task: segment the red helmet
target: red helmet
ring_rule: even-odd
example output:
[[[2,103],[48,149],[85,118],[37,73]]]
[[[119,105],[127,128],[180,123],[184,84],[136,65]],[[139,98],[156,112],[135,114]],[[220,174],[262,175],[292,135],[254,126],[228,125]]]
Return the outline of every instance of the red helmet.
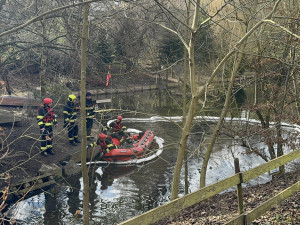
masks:
[[[43,100],[44,104],[48,104],[53,102],[51,98],[46,98]]]
[[[119,120],[122,120],[123,119],[122,116],[117,116],[118,121]]]
[[[108,136],[106,134],[102,133],[99,134],[99,139],[102,140],[103,140]]]

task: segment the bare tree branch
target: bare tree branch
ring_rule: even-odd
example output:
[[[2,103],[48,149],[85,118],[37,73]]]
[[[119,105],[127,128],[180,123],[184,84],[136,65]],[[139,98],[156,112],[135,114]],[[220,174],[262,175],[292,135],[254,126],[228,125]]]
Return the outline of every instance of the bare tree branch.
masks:
[[[64,6],[60,7],[54,9],[41,14],[41,15],[35,17],[29,20],[23,24],[14,28],[1,33],[0,32],[0,37],[4,36],[17,31],[37,21],[38,21],[47,15],[48,15],[55,12],[72,7],[74,7],[91,3],[100,1],[102,0],[89,0],[91,1],[82,2],[74,4]]]

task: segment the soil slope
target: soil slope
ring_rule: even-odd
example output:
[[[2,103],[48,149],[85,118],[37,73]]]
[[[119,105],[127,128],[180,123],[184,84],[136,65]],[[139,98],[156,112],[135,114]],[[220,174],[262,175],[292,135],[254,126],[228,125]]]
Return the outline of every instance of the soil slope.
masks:
[[[155,224],[166,225],[183,225],[195,224],[200,225],[204,224],[215,225],[224,224],[238,215],[238,205],[236,192],[228,192],[226,193],[217,195],[202,203],[200,203],[183,210],[173,218],[169,218],[158,222]],[[298,181],[300,181],[300,168],[292,173],[274,177],[271,182],[243,189],[244,209],[245,212],[253,209]],[[296,225],[300,224],[300,190],[298,192],[287,199],[277,206],[272,207],[272,209],[251,223],[256,225],[260,224],[271,225],[276,225],[280,224],[285,225]]]

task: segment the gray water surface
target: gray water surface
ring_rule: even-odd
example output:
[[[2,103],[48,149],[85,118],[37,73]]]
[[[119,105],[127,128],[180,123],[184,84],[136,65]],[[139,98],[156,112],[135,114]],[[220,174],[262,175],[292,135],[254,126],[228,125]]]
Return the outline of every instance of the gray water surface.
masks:
[[[127,166],[101,167],[92,164],[89,172],[90,184],[90,224],[116,224],[154,208],[169,201],[173,176],[173,171],[177,156],[178,144],[181,130],[176,122],[155,121],[152,115],[171,116],[180,116],[180,108],[176,105],[177,101],[168,97],[166,93],[149,92],[136,95],[113,96],[112,107],[143,112],[142,114],[127,113],[129,118],[152,118],[150,122],[126,122],[127,127],[134,128],[141,130],[149,129],[153,130],[156,136],[161,137],[164,141],[164,149],[160,157],[149,163],[137,166]],[[82,177],[78,175],[61,181],[54,187],[48,191],[32,197],[17,204],[10,210],[10,216],[18,220],[18,224],[82,224],[82,215],[75,216],[76,210],[82,210]],[[244,154],[244,149],[231,141],[224,140],[216,145],[217,150],[210,161],[207,174],[207,184],[211,184],[234,174],[233,157],[240,157],[241,170],[247,170],[264,162],[260,158]],[[199,189],[200,174],[199,170],[202,160],[200,156],[202,149],[199,145],[203,132],[208,133],[212,131],[211,124],[198,124],[193,127],[193,133],[188,139],[189,155],[189,193]],[[182,170],[180,189],[180,195],[184,195],[184,183],[183,178],[184,170]],[[271,178],[266,175],[253,182],[266,182]]]

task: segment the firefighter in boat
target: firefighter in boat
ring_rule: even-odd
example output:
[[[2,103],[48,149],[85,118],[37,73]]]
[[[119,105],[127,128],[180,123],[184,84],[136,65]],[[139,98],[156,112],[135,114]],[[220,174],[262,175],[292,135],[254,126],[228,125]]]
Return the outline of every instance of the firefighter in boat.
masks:
[[[99,146],[100,145],[102,150],[104,153],[108,153],[113,149],[119,148],[113,142],[111,137],[106,135],[105,133],[100,133],[96,142],[90,144],[86,146],[86,148]]]
[[[77,112],[79,111],[79,107],[76,104],[76,96],[72,94],[68,96],[68,100],[63,110],[64,118],[64,127],[68,129],[68,132],[69,144],[73,146],[77,146],[77,143],[81,143],[81,142],[78,138],[78,126],[76,122],[77,118]]]
[[[42,155],[46,157],[47,157],[49,153],[50,155],[54,155],[52,143],[53,139],[53,126],[57,126],[57,121],[54,114],[53,110],[52,105],[53,102],[51,98],[45,98],[42,105],[41,106],[38,110],[38,112],[37,119],[40,130],[41,136],[41,145],[40,150]]]
[[[126,142],[131,142],[131,140],[128,134],[127,133],[126,127],[122,122],[123,117],[119,115],[116,120],[107,125],[104,129],[104,133],[105,133],[109,130],[113,131],[112,132],[111,137],[119,139],[121,146],[124,140],[128,141]]]
[[[87,140],[92,142],[93,138],[91,135],[91,133],[93,125],[93,120],[95,116],[95,109],[92,98],[92,94],[89,92],[87,92],[86,95],[86,120],[87,136]]]

